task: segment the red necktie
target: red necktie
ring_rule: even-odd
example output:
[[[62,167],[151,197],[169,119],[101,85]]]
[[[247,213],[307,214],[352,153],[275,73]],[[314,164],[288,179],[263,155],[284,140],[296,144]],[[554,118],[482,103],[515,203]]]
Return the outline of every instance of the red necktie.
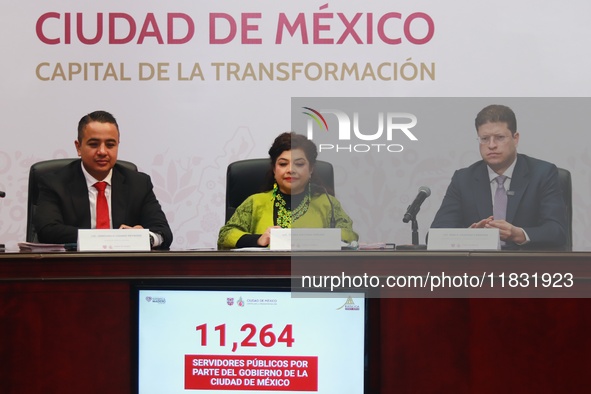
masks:
[[[107,200],[105,194],[105,190],[108,183],[104,182],[98,182],[93,185],[98,191],[96,205],[96,229],[109,229],[110,225],[109,210]]]

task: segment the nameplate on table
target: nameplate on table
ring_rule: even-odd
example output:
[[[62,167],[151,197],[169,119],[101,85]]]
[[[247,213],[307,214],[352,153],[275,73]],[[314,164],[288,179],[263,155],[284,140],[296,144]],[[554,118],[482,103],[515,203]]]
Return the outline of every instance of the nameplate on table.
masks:
[[[341,228],[296,228],[294,229],[271,229],[270,236],[270,250],[297,251],[324,251],[341,250]]]
[[[117,251],[150,251],[149,229],[80,229],[78,232],[78,251],[86,252]]]
[[[500,246],[499,229],[463,228],[433,228],[429,230],[427,250],[449,251],[452,250],[458,251],[463,250],[499,250]]]

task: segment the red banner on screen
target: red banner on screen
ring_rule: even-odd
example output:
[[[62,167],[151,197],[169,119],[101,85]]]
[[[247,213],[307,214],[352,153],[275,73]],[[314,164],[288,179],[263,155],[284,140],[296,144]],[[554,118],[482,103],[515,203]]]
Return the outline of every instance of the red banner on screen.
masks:
[[[211,355],[185,355],[185,389],[226,390],[257,390],[280,391],[318,391],[318,357],[314,356],[307,357],[303,356],[233,356]]]

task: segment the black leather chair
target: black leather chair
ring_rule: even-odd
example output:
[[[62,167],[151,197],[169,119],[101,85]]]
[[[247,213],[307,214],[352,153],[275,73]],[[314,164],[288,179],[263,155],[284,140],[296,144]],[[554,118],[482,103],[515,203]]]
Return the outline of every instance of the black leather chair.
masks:
[[[27,218],[26,242],[38,242],[37,234],[33,224],[33,218],[36,211],[39,192],[38,184],[41,177],[54,172],[69,164],[78,158],[64,158],[60,159],[55,159],[38,162],[32,165],[29,172],[28,191]],[[137,166],[130,162],[119,160],[117,160],[117,163],[133,171],[137,171]]]
[[[253,194],[265,191],[265,186],[266,176],[271,170],[271,162],[269,158],[251,159],[234,162],[228,165],[226,181],[226,221],[228,221],[235,211],[238,206],[248,197]],[[334,172],[332,164],[322,161],[317,160],[315,165],[314,172],[323,183],[329,193],[334,195]]]
[[[562,189],[564,201],[565,201],[567,212],[567,245],[565,249],[571,252],[573,243],[572,238],[572,217],[573,213],[572,202],[572,184],[571,173],[567,170],[562,168],[558,168],[559,181]]]

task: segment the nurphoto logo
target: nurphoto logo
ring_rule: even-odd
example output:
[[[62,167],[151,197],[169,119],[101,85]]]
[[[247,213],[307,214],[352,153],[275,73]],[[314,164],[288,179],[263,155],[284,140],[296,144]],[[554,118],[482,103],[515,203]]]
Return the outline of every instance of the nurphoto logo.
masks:
[[[337,109],[314,109],[310,107],[303,107],[303,114],[307,116],[307,139],[314,140],[315,129],[322,133],[329,133],[333,143],[327,143],[323,140],[318,146],[319,152],[331,151],[339,153],[343,152],[352,153],[385,152],[396,153],[401,152],[405,149],[402,144],[392,142],[402,136],[411,141],[419,141],[411,130],[418,123],[417,118],[413,113],[399,112],[378,112],[370,119],[367,114],[362,116],[357,112],[348,113]],[[370,131],[366,125],[362,130],[361,122],[375,124],[377,119],[377,124]]]

